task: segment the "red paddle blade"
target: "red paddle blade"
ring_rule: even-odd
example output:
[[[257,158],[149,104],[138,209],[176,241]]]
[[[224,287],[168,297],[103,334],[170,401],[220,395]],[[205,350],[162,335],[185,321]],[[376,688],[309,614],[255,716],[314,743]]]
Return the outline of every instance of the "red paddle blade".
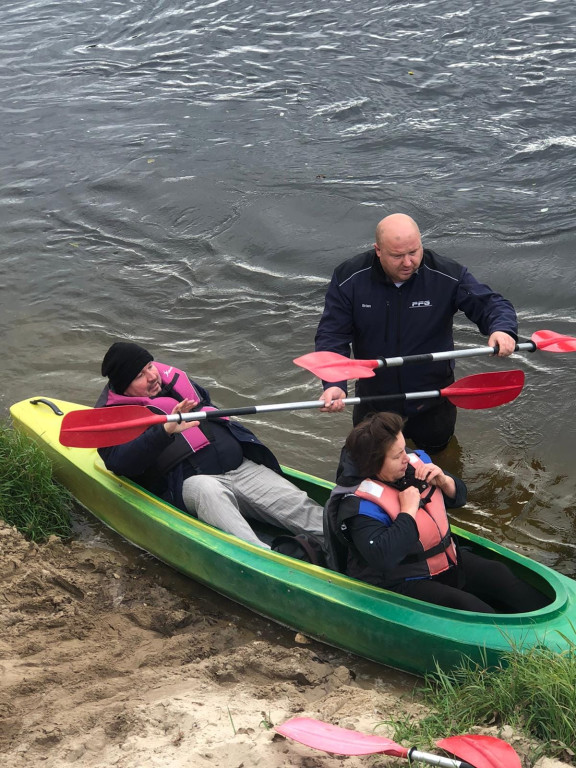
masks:
[[[400,745],[388,739],[361,733],[329,724],[310,718],[292,718],[274,729],[281,734],[309,747],[330,753],[350,756],[382,753],[396,757],[407,758],[408,750]]]
[[[576,352],[576,338],[560,334],[547,330],[542,330],[534,333],[531,338],[538,349],[544,349],[549,352]]]
[[[131,405],[109,408],[100,408],[72,411],[65,415],[62,421],[60,433],[60,443],[65,446],[72,447],[80,447],[97,448],[120,444],[134,439],[144,432],[149,426],[166,421],[166,415],[154,414],[141,406]]]
[[[485,409],[499,406],[515,399],[520,393],[523,387],[525,376],[523,371],[517,370],[497,372],[478,374],[465,377],[444,389],[440,390],[440,394],[448,399],[454,404],[463,409]]]
[[[333,352],[321,351],[307,354],[293,360],[295,364],[308,370],[323,380],[331,382],[338,382],[350,379],[368,378],[376,376],[373,369],[379,367],[379,360],[355,360]]]
[[[437,746],[478,768],[521,768],[521,762],[519,756],[510,744],[498,738],[485,735],[465,735],[449,737],[436,741]]]

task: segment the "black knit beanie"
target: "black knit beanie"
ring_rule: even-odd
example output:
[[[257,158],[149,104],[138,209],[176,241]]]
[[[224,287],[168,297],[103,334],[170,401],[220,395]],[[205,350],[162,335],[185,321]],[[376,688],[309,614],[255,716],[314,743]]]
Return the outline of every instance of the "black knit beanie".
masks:
[[[102,376],[108,376],[111,388],[118,394],[122,395],[139,373],[154,358],[149,352],[138,344],[127,342],[115,342],[108,350],[104,357],[101,370]]]

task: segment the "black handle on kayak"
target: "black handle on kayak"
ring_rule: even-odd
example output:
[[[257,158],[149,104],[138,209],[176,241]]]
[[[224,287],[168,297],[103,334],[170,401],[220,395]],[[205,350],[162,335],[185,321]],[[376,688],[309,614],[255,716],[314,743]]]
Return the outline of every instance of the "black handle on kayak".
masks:
[[[62,410],[54,403],[47,399],[43,398],[38,398],[28,401],[34,405],[41,403],[45,404],[51,408],[56,415],[63,416],[64,414]]]

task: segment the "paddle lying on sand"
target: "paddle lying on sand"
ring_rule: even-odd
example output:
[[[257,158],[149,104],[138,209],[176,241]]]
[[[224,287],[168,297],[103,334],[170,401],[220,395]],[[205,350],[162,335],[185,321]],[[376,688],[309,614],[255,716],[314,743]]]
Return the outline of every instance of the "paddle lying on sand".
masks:
[[[510,744],[495,737],[478,735],[453,736],[436,742],[439,747],[461,759],[452,759],[404,747],[386,738],[366,734],[332,725],[310,718],[293,718],[274,729],[279,733],[309,747],[334,754],[353,756],[360,755],[383,754],[431,764],[445,768],[521,768],[520,758]]]
[[[338,353],[323,351],[310,353],[295,359],[295,364],[308,370],[325,381],[335,382],[376,376],[373,369],[395,367],[412,363],[431,362],[497,353],[497,347],[486,346],[473,348],[382,359],[365,360],[351,359]],[[532,341],[516,344],[515,351],[529,351],[544,350],[557,353],[566,352],[576,352],[576,338],[558,334],[552,331],[542,330],[534,333],[531,337]]]
[[[60,442],[63,446],[94,448],[107,447],[124,443],[136,438],[152,425],[169,422],[195,421],[276,411],[320,408],[325,405],[321,400],[251,406],[209,411],[197,411],[180,414],[154,414],[145,406],[129,405],[71,411],[63,418],[60,434]],[[524,382],[524,372],[517,370],[469,375],[440,390],[342,399],[345,404],[357,404],[369,401],[380,401],[415,400],[445,397],[457,406],[466,409],[485,409],[498,406],[514,400],[521,392]]]

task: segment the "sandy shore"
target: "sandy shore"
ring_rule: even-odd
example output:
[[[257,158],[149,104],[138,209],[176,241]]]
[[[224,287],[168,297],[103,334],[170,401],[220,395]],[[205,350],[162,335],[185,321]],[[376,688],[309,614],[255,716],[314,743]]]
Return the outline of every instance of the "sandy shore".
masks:
[[[124,557],[119,551],[82,543],[63,544],[55,539],[40,547],[25,541],[17,532],[0,522],[1,637],[0,642],[0,749],[4,765],[14,768],[41,766],[63,768],[75,763],[86,768],[158,768],[251,767],[356,768],[392,764],[392,757],[330,757],[282,738],[270,727],[296,715],[305,715],[366,732],[395,713],[423,714],[424,708],[412,698],[410,680],[399,692],[396,673],[390,672],[391,681],[372,686],[358,680],[352,665],[339,663],[341,657],[325,646],[296,635],[289,646],[244,630],[240,618],[186,594],[160,586],[149,563]],[[513,742],[520,754],[527,753],[527,747],[517,740]],[[392,730],[383,726],[377,733],[393,738]],[[540,767],[553,765],[552,761],[540,761]]]

